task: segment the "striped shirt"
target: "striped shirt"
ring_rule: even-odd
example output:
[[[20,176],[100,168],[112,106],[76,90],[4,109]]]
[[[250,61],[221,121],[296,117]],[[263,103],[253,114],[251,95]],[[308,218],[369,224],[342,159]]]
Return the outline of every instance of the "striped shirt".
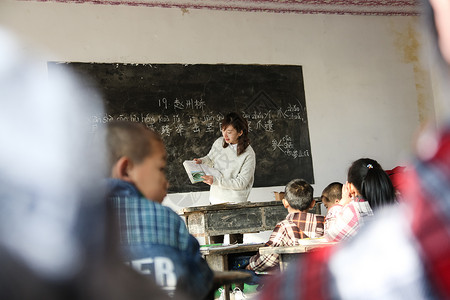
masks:
[[[268,241],[265,245],[270,247],[291,246],[296,245],[299,239],[308,238],[317,238],[323,236],[324,232],[324,217],[316,214],[301,212],[297,212],[295,213],[289,213],[285,219],[277,224]],[[250,258],[249,267],[255,271],[262,271],[269,268],[277,266],[279,263],[279,259],[278,254],[261,255],[257,254]]]

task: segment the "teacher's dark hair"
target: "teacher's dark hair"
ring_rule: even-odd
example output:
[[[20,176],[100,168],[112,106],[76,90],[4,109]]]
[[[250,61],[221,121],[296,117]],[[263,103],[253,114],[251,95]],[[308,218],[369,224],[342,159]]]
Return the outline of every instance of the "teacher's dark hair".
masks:
[[[395,190],[391,181],[388,175],[382,168],[380,164],[375,160],[367,158],[361,158],[352,163],[348,171],[348,182],[353,184],[363,198],[368,201],[371,207],[374,211],[386,205],[397,203]]]
[[[230,125],[239,132],[242,131],[242,135],[238,137],[237,155],[244,153],[246,149],[250,144],[250,140],[248,136],[248,124],[247,120],[237,113],[232,112],[227,114],[224,118],[221,123],[221,129],[224,129]],[[227,144],[224,139],[223,148],[228,147],[228,142]]]

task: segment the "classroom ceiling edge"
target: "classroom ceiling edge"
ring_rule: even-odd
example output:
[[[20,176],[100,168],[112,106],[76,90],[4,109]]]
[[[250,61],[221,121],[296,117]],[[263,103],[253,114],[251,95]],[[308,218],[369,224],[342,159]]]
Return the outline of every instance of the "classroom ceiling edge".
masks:
[[[285,0],[281,1],[265,0],[167,0],[163,1],[153,0],[19,0],[21,1],[70,3],[83,4],[116,5],[156,7],[171,8],[180,8],[184,13],[188,13],[190,9],[222,10],[229,11],[261,12],[284,13],[309,14],[326,14],[349,15],[409,16],[419,15],[420,9],[420,1],[416,0]]]

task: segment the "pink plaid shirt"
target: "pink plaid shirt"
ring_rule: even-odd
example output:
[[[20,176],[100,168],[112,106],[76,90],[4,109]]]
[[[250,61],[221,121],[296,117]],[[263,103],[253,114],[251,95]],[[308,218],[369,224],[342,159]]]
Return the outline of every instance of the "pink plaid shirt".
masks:
[[[337,205],[333,205],[333,206],[329,208],[327,214],[325,218],[325,222],[324,227],[325,233],[326,235],[329,229],[330,228],[334,227],[338,214],[342,211],[343,206],[338,204]]]
[[[344,206],[336,216],[333,226],[329,227],[326,232],[325,237],[328,241],[339,241],[351,238],[356,234],[361,226],[364,222],[364,219],[370,216],[373,216],[373,212],[368,202],[361,198],[357,197],[348,204]]]
[[[277,247],[284,246],[291,246],[296,245],[298,239],[307,238],[317,238],[323,236],[324,232],[324,217],[320,215],[303,212],[298,213],[289,213],[285,219],[277,224],[268,241],[265,246]],[[250,258],[249,265],[252,270],[257,271],[262,271],[269,268],[277,266],[279,262],[278,254],[262,255],[256,254]]]

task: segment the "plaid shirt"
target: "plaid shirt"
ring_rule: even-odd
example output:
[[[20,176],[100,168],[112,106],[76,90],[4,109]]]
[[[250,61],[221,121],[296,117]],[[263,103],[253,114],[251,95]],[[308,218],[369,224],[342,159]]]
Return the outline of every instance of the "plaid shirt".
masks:
[[[154,278],[158,284],[172,295],[175,289],[186,293],[194,299],[203,299],[211,288],[213,275],[205,260],[203,259],[199,250],[199,243],[188,231],[182,218],[170,208],[145,198],[132,184],[118,179],[107,179],[108,199],[113,205],[120,229],[120,243],[124,252],[126,260],[134,266],[138,263],[137,270]],[[166,262],[170,260],[172,268],[162,264],[156,261],[162,261]],[[176,278],[168,283],[173,273]],[[153,264],[153,268],[148,265]],[[176,286],[171,285],[175,282]],[[166,276],[157,275],[162,274]]]
[[[325,238],[330,241],[339,241],[351,238],[353,236],[357,233],[359,229],[364,222],[364,219],[370,216],[374,216],[372,210],[368,202],[361,198],[357,197],[352,201],[343,207],[337,215],[332,227],[328,228],[326,233]]]
[[[309,238],[315,238],[323,236],[324,230],[324,217],[319,215],[303,212],[296,213],[289,213],[285,219],[277,224],[268,241],[265,246],[277,247],[284,246],[291,246],[296,245],[298,239]],[[278,254],[262,255],[256,254],[250,258],[249,265],[252,270],[257,271],[262,271],[268,268],[277,266],[279,262]]]
[[[405,192],[402,203],[385,209],[373,217],[373,221],[367,224],[352,241],[303,255],[297,262],[291,264],[285,272],[267,282],[259,295],[259,300],[285,300],[312,299],[316,300],[337,299],[363,299],[367,300],[384,299],[450,299],[450,126],[440,135],[436,135],[436,149],[431,157],[429,149],[425,153],[427,157],[419,158],[413,171],[405,173]],[[429,147],[430,142],[428,138],[427,143],[421,147]]]
[[[344,206],[336,204],[338,205],[334,205],[328,209],[327,216],[326,214],[324,228],[325,233],[326,235],[329,229],[330,228],[334,227],[336,220],[337,216],[342,210],[343,207]]]
[[[109,198],[113,202],[116,212],[116,216],[119,222],[120,230],[120,242],[123,247],[138,245],[164,245],[175,248],[181,251],[185,251],[188,249],[189,233],[183,220],[174,211],[167,207],[153,201],[140,197],[114,195]]]

